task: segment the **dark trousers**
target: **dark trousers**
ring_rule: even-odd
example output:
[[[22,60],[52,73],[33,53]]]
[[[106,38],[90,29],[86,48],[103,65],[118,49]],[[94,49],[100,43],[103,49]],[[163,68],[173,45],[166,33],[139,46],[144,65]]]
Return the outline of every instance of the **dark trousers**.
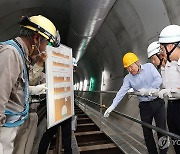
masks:
[[[157,98],[152,101],[144,102],[140,102],[139,106],[140,110],[140,114],[141,118],[142,121],[147,123],[152,124],[153,118],[154,118],[156,125],[156,126],[165,130],[166,130],[166,121],[165,108],[164,101],[161,99]],[[146,127],[142,126],[143,130],[144,137],[145,141],[149,154],[158,154],[155,141],[154,139],[152,130]],[[165,154],[167,152],[167,148],[163,149],[160,149],[160,153],[163,154]],[[162,137],[163,135],[157,132],[158,138]]]
[[[71,119],[73,118],[70,118],[57,125],[49,129],[47,129],[45,133],[44,133],[39,145],[38,152],[38,154],[46,154],[47,150],[49,145],[52,140],[53,136],[57,133],[58,127],[61,126],[62,134],[62,143],[64,147],[64,154],[72,154],[71,141],[72,130],[71,127]]]
[[[178,135],[180,135],[180,100],[170,100],[168,101],[167,116],[167,120],[169,131]],[[176,152],[176,154],[180,154],[180,140],[174,139],[172,137],[172,143]]]

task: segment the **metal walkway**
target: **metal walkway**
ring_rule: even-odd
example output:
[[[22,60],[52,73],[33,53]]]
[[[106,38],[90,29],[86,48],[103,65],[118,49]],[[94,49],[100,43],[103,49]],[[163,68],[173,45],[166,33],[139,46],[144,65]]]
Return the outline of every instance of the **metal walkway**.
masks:
[[[89,116],[88,116],[77,106],[75,106],[75,115],[77,115],[77,129],[74,134],[77,142],[78,149],[80,154],[110,154],[108,153],[115,154],[123,154],[122,150],[105,134],[101,131],[100,130],[98,126],[91,120]]]
[[[107,118],[103,118],[101,123],[99,119],[99,115],[100,113],[90,107],[87,106],[85,107],[79,103],[78,104],[79,108],[80,107],[83,112],[85,112],[86,116],[88,116],[97,126],[102,128],[102,132],[107,136],[121,149],[123,153],[130,154],[130,153],[135,154],[144,154],[148,153],[148,152],[143,139],[134,133],[127,129],[123,127],[115,121],[110,120],[112,119]]]

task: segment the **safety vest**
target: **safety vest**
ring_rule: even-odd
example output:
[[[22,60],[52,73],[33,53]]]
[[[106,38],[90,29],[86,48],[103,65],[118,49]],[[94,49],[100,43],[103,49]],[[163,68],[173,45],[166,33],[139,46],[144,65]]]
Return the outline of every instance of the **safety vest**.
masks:
[[[24,123],[24,121],[28,118],[29,106],[29,90],[28,75],[27,71],[26,64],[23,52],[20,45],[19,45],[13,40],[7,40],[9,41],[1,42],[0,43],[0,44],[4,45],[2,44],[10,45],[16,48],[20,55],[22,59],[23,63],[23,75],[25,82],[24,92],[24,96],[25,106],[23,111],[21,112],[14,112],[10,110],[6,109],[5,111],[6,119],[7,119],[3,126],[6,127],[16,127]],[[13,117],[18,117],[18,119],[14,121],[8,120],[9,119],[13,119]]]

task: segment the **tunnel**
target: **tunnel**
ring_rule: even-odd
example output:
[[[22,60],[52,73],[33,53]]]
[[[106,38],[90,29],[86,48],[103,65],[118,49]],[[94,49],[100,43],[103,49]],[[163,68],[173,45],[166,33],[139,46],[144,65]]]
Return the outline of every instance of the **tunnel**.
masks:
[[[135,0],[56,0],[50,1],[44,0],[1,0],[0,5],[0,40],[2,42],[15,37],[19,35],[19,26],[18,21],[23,16],[43,15],[44,16],[51,20],[59,31],[61,38],[61,44],[72,48],[72,55],[77,61],[77,66],[76,71],[73,76],[74,83],[75,97],[80,98],[84,98],[99,103],[100,101],[100,94],[95,91],[101,91],[108,92],[102,94],[102,101],[104,106],[109,107],[116,93],[111,93],[115,91],[117,92],[122,85],[124,78],[128,72],[123,66],[122,57],[128,52],[134,52],[139,58],[141,65],[149,61],[147,55],[147,46],[154,41],[157,41],[161,30],[168,25],[173,24],[180,25],[180,1],[176,0]],[[116,110],[135,118],[140,119],[137,95],[126,95],[121,102],[116,108]],[[138,136],[143,138],[143,134],[141,125],[135,122],[113,113],[109,118],[113,121],[115,120],[124,128]],[[100,111],[97,106],[89,103],[88,105],[96,111]],[[170,148],[169,153],[173,153]]]

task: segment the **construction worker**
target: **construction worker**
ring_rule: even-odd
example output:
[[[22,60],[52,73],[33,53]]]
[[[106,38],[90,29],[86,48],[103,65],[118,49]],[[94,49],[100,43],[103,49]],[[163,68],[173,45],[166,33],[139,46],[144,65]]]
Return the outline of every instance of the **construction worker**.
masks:
[[[129,74],[126,75],[124,79],[123,84],[113,100],[113,102],[109,108],[105,111],[104,116],[104,117],[108,117],[109,115],[115,108],[119,103],[130,88],[133,88],[135,92],[138,91],[140,92],[141,96],[138,96],[139,100],[139,104],[141,120],[144,122],[151,124],[152,124],[153,117],[154,119],[157,127],[159,127],[165,130],[166,128],[165,106],[163,101],[157,97],[149,96],[144,96],[144,94],[148,92],[149,94],[153,93],[158,90],[161,84],[162,84],[162,80],[160,75],[156,68],[150,63],[148,63],[141,65],[138,58],[134,53],[130,52],[124,55],[123,60],[124,67],[128,70]],[[152,154],[158,154],[157,150],[153,135],[152,130],[146,127],[142,126],[144,135],[145,142],[149,153]],[[166,153],[168,149],[160,149],[160,153]],[[159,138],[163,135],[159,133],[158,133],[157,132]]]
[[[160,51],[160,45],[158,41],[154,41],[156,42],[153,42],[149,45],[147,49],[148,59],[149,59],[151,60],[151,64],[152,63],[158,68],[156,69],[161,69],[162,66],[164,69],[166,62],[166,61],[162,55]]]
[[[38,121],[37,108],[40,103],[33,103],[31,96],[30,99],[30,105],[29,116],[25,123],[20,127],[20,134],[19,132],[15,140],[14,147],[14,154],[31,154],[32,149],[37,128]],[[36,59],[33,59],[33,61],[37,62],[32,66],[30,66],[29,75],[29,91],[30,95],[38,95],[43,94],[46,92],[47,88],[45,82],[45,74],[42,72],[44,68],[44,63],[47,57],[47,53],[45,52],[43,52],[39,54]]]
[[[166,58],[167,58],[167,62],[165,68],[165,75],[163,79],[165,89],[162,89],[159,93],[159,97],[163,98],[165,95],[169,97],[167,111],[167,121],[168,127],[170,132],[180,135],[180,119],[179,115],[180,111],[180,99],[172,98],[172,93],[177,92],[175,93],[179,93],[180,85],[180,26],[176,25],[169,25],[164,28],[161,32],[159,36],[159,39],[160,47],[162,51],[162,55]],[[176,152],[178,154],[180,153],[180,146],[178,141],[174,139],[172,139],[173,141],[173,145]]]
[[[52,42],[55,46],[59,44],[58,39],[59,38],[56,32],[56,29],[54,25],[50,20],[45,17],[39,15],[37,16],[33,16],[29,18],[24,16],[21,19],[19,23],[20,25],[20,36],[15,38],[16,39],[6,41],[1,43],[0,48],[0,82],[1,86],[0,107],[0,141],[3,153],[4,154],[12,154],[14,149],[14,141],[16,137],[21,125],[23,125],[26,120],[28,116],[29,108],[29,104],[28,100],[29,96],[28,71],[29,64],[31,63],[31,58],[35,57],[40,53],[45,51],[48,42]]]
[[[161,52],[160,49],[160,45],[158,41],[154,41],[156,42],[153,42],[149,45],[147,49],[148,59],[150,59],[152,64],[154,64],[155,67],[157,67],[157,69],[160,69],[160,72],[163,80],[164,77],[164,74],[165,70],[164,72],[167,59],[166,61],[165,57],[163,57]],[[164,83],[164,80],[163,81]]]

